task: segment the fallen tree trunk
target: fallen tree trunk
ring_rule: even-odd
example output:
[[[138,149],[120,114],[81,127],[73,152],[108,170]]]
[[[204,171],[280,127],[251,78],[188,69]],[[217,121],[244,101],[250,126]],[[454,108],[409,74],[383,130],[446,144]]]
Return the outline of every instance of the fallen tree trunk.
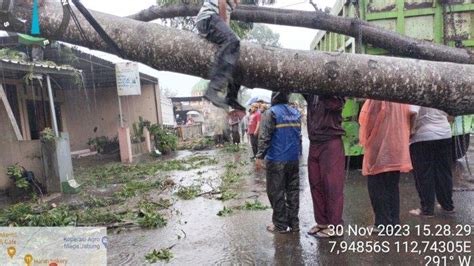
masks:
[[[252,88],[256,87],[279,91],[337,95],[376,99],[415,104],[442,109],[453,115],[474,113],[474,65],[466,65],[378,56],[333,53],[300,51],[270,48],[242,42],[240,59],[237,70],[237,76],[245,86]],[[149,65],[159,70],[177,72],[207,78],[216,49],[212,44],[189,32],[168,28],[152,23],[146,23],[102,13],[90,11],[93,15],[129,58]],[[108,52],[109,48],[80,15],[79,20],[91,43],[82,39],[78,30],[71,22],[59,39],[63,41]],[[56,2],[47,2],[39,9],[42,36],[49,38],[53,37],[62,20],[62,13],[60,4]],[[18,3],[13,14],[16,17],[31,18],[31,5]],[[22,27],[16,26],[8,30],[23,31]]]
[[[451,62],[469,64],[474,64],[474,53],[466,49],[455,48],[436,44],[427,41],[419,40],[377,27],[357,18],[348,18],[331,15],[320,11],[303,11],[241,5],[231,14],[231,19],[247,22],[263,23],[281,25],[319,29],[342,34],[357,38],[361,37],[362,41],[387,50],[392,54],[406,57],[437,61]],[[191,5],[176,5],[162,8],[158,6],[152,6],[128,17],[130,18],[142,21],[149,21],[161,18],[170,18],[184,16],[196,16],[200,8],[199,6]]]

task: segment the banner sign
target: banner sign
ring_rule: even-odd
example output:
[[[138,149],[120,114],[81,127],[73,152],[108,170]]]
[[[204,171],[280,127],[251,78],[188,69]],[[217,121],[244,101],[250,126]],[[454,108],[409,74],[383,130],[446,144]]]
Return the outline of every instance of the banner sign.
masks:
[[[117,88],[119,96],[141,95],[141,87],[138,67],[138,63],[132,62],[120,62],[115,64],[116,76]]]

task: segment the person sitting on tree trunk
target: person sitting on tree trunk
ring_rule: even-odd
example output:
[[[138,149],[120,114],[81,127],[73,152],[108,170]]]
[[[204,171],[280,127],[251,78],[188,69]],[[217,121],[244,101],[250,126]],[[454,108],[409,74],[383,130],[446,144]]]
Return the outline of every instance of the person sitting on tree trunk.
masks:
[[[268,231],[281,233],[294,232],[299,232],[299,221],[298,217],[299,205],[299,156],[301,148],[301,136],[300,113],[288,105],[288,94],[275,91],[272,95],[272,107],[262,115],[261,126],[258,139],[258,148],[256,164],[257,169],[262,168],[262,159],[266,159],[266,171],[267,193],[270,202],[273,209],[272,223],[266,227]]]
[[[226,109],[230,106],[235,109],[245,111],[245,108],[240,105],[237,100],[238,93],[240,86],[233,77],[233,73],[240,54],[240,40],[237,35],[233,32],[229,25],[230,19],[230,14],[241,0],[205,0],[196,18],[196,26],[201,36],[205,37],[209,41],[218,45],[219,48],[216,54],[216,59],[213,65],[210,75],[210,82],[204,96],[207,99],[217,106]]]

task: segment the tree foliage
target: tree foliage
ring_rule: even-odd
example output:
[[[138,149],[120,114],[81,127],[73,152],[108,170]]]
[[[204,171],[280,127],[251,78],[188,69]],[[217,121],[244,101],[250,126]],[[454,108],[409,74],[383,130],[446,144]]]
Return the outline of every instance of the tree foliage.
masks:
[[[279,41],[280,36],[279,33],[276,33],[271,30],[268,26],[261,24],[255,24],[252,30],[246,35],[245,40],[250,41],[248,42],[256,43],[268,46],[278,47],[282,47]]]

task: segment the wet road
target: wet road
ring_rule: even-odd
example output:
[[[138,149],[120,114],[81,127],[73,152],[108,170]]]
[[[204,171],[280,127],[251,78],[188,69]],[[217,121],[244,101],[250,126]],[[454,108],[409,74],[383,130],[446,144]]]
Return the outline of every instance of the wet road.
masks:
[[[411,231],[410,236],[392,237],[346,234],[342,237],[327,240],[320,240],[306,234],[307,230],[314,225],[311,197],[309,191],[305,159],[302,160],[300,171],[300,221],[301,233],[275,235],[266,231],[265,227],[271,220],[271,209],[263,211],[249,211],[239,210],[227,217],[220,217],[215,214],[225,206],[231,206],[256,197],[269,206],[265,191],[264,172],[255,172],[252,164],[244,166],[249,173],[240,185],[241,199],[223,202],[218,200],[201,197],[191,200],[177,200],[173,207],[173,213],[166,227],[153,230],[133,230],[110,234],[109,265],[146,265],[144,256],[153,249],[159,249],[172,246],[174,257],[168,264],[175,265],[322,265],[424,265],[428,260],[427,256],[445,256],[446,265],[459,265],[458,256],[472,256],[472,234],[468,234],[465,228],[456,225],[472,225],[474,220],[474,192],[461,182],[459,186],[464,188],[454,192],[454,199],[457,212],[453,215],[444,215],[437,210],[436,217],[429,219],[410,216],[407,211],[417,207],[419,202],[411,175],[402,176],[400,184],[401,212],[401,222],[410,226]],[[366,179],[361,175],[359,170],[351,170],[346,179],[344,218],[346,226],[369,226],[374,222],[366,186]],[[440,234],[449,236],[430,237],[418,236],[415,226],[426,223],[433,234],[437,233],[437,224],[450,225],[451,230]],[[433,249],[433,244],[438,246],[440,241],[455,243],[462,246],[471,243],[469,248],[464,247],[461,253],[450,253]],[[223,156],[219,160],[249,161],[246,152],[241,155],[232,155],[230,159]],[[386,241],[389,250],[384,248],[377,252],[369,250]],[[186,176],[172,177],[186,182],[196,177],[187,172]],[[222,167],[208,168],[209,175],[222,173]],[[460,169],[457,174],[466,175],[465,169]],[[302,158],[307,157],[307,150]],[[354,249],[349,249],[351,242]],[[474,265],[474,257],[470,263]],[[344,253],[346,245],[348,250]]]

